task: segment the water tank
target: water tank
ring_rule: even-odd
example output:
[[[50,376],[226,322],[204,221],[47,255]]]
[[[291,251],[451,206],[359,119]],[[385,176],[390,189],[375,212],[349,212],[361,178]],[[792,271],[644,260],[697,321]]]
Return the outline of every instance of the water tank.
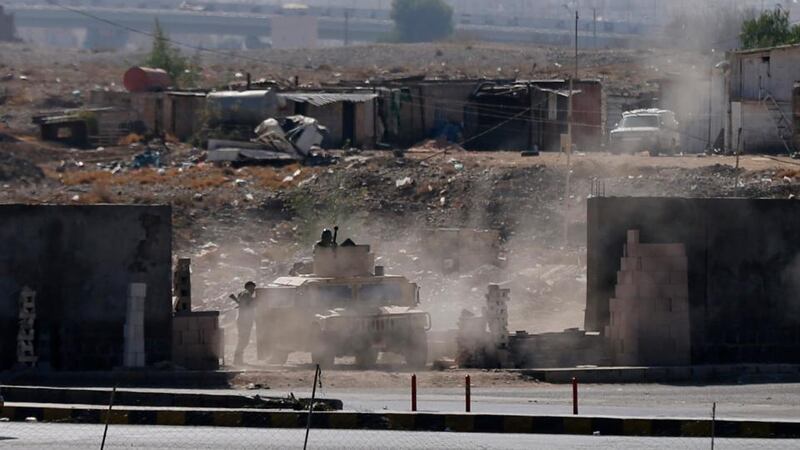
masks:
[[[123,83],[126,89],[130,92],[147,92],[162,91],[170,87],[173,84],[171,78],[167,72],[161,69],[142,67],[132,67],[125,72],[123,79]]]

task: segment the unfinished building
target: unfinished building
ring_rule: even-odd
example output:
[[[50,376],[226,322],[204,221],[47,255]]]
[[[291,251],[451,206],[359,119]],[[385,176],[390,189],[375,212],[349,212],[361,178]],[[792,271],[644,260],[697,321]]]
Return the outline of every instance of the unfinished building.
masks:
[[[587,301],[584,326],[587,331],[607,332],[616,343],[636,325],[641,331],[638,339],[652,339],[655,346],[634,358],[618,351],[616,356],[626,363],[657,365],[683,364],[800,363],[800,299],[797,294],[800,283],[800,228],[797,221],[800,216],[800,203],[793,200],[753,199],[633,198],[596,197],[588,200]],[[688,314],[682,314],[683,293],[682,276],[679,270],[643,267],[644,257],[632,261],[627,236],[629,230],[639,230],[641,243],[666,245],[677,253],[681,244],[685,252]],[[639,314],[639,320],[630,321],[631,309],[623,303],[641,297],[637,288],[644,286],[637,279],[649,278],[653,283],[641,289],[655,289],[641,303],[664,308],[655,317]],[[663,347],[658,351],[656,342],[672,345],[673,338],[676,351],[688,352],[689,358],[679,358]],[[671,285],[671,296],[659,295],[663,284]],[[689,343],[684,339],[687,320]],[[667,279],[656,280],[667,272]],[[619,285],[634,285],[623,288],[620,292]],[[668,298],[673,300],[670,312]],[[621,257],[625,267],[618,264]]]
[[[21,356],[34,356],[39,367],[66,370],[106,370],[121,366],[149,365],[171,360],[171,208],[166,206],[102,205],[84,206],[0,204],[0,370],[9,369],[21,362],[19,350],[30,350]],[[35,306],[35,319],[30,327],[20,328],[23,303],[26,311]],[[19,340],[23,334],[30,338],[24,347]]]
[[[793,91],[797,81],[796,68],[800,61],[800,45],[795,44],[769,48],[735,51],[728,54],[729,69],[726,82],[728,89],[725,101],[727,130],[725,138],[726,148],[736,151],[778,153],[788,153],[798,150],[795,144],[797,129],[793,120],[794,100]]]

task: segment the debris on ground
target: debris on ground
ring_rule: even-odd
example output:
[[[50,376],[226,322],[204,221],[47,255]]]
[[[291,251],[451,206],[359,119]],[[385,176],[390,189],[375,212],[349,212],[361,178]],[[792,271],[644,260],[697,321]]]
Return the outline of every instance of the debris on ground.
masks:
[[[11,153],[0,152],[0,181],[15,181],[30,182],[43,179],[45,175],[41,168],[25,159],[17,157]]]

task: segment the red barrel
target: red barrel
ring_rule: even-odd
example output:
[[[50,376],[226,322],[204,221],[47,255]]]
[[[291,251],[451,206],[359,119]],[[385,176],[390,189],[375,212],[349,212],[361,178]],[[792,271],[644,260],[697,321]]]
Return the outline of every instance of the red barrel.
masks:
[[[172,85],[172,80],[168,73],[161,69],[142,67],[132,67],[125,72],[123,79],[123,83],[126,89],[130,92],[146,92],[161,91],[166,89]]]

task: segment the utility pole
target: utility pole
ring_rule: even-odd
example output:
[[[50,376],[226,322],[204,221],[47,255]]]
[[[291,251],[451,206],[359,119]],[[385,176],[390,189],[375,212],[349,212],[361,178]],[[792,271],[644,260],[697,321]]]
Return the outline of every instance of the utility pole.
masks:
[[[569,221],[568,217],[569,195],[570,190],[571,154],[573,143],[573,124],[574,102],[573,98],[574,88],[574,83],[578,77],[578,27],[579,17],[578,10],[576,7],[575,12],[575,62],[574,75],[569,80],[568,124],[568,141],[566,150],[566,170],[564,200],[564,237],[565,247],[568,243]]]
[[[596,49],[598,48],[597,43],[597,9],[593,7],[593,48]]]
[[[713,59],[712,61],[712,65],[709,71],[709,77],[708,104],[707,119],[708,123],[707,132],[707,151],[711,152],[712,148],[712,111],[713,83],[714,70]],[[714,52],[712,48],[712,57]]]
[[[576,8],[575,15],[575,77],[577,80],[578,76],[578,24],[579,18],[578,11]]]

